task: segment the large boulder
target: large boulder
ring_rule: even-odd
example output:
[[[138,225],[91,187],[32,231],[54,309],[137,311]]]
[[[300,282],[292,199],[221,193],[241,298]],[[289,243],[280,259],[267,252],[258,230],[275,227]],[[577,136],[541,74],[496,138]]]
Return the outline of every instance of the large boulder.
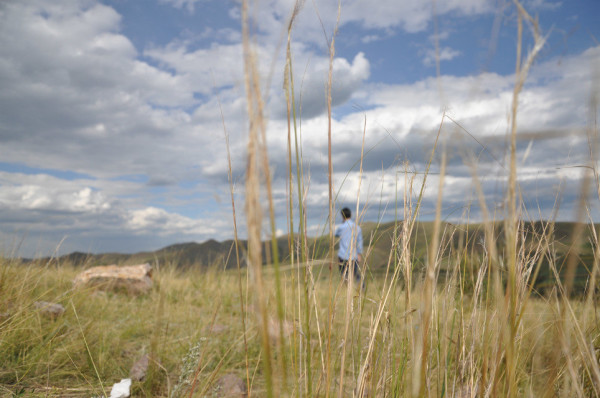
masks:
[[[148,292],[152,287],[152,267],[147,264],[128,266],[120,266],[114,265],[93,267],[83,272],[76,276],[73,282],[75,287],[92,287],[103,290],[109,290],[124,291],[128,293],[138,294]]]

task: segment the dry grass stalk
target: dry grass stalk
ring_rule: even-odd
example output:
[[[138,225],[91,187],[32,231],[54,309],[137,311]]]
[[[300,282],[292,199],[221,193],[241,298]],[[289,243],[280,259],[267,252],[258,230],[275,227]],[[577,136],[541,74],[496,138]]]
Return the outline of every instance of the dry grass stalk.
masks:
[[[516,154],[517,128],[518,99],[530,69],[537,55],[545,43],[545,38],[540,35],[538,22],[531,17],[518,0],[513,0],[518,10],[518,30],[515,78],[516,79],[513,93],[511,113],[509,174],[506,197],[507,211],[504,223],[505,229],[506,260],[508,272],[508,277],[506,297],[507,302],[506,309],[507,324],[503,340],[506,350],[507,396],[516,396],[518,390],[516,373],[517,369],[516,361],[517,313],[519,306],[517,291],[517,232],[518,218],[516,202],[517,175]],[[527,21],[531,28],[534,38],[534,45],[523,64],[521,58],[523,18]]]
[[[246,365],[246,386],[248,391],[250,391],[250,380],[248,354],[248,344],[246,336],[246,320],[245,299],[243,294],[241,265],[238,233],[237,224],[237,220],[235,200],[231,158],[229,136],[227,129],[220,99],[217,93],[217,98],[222,122],[226,145],[228,168],[228,178],[232,210],[232,217],[234,237],[234,246],[238,276],[238,291],[240,303],[240,316],[242,324],[244,344],[244,348]]]
[[[435,296],[436,270],[439,265],[439,254],[438,249],[440,245],[439,241],[444,180],[446,168],[446,151],[443,150],[440,174],[439,179],[438,194],[436,209],[436,217],[434,223],[434,231],[429,253],[422,299],[422,334],[421,338],[418,342],[421,346],[421,354],[416,359],[420,362],[420,366],[414,366],[415,375],[413,381],[413,396],[424,396],[427,388],[427,367],[428,363],[430,335],[429,334]]]
[[[263,141],[265,125],[259,73],[254,51],[250,44],[248,8],[247,0],[242,0],[242,31],[244,55],[244,71],[249,121],[249,135],[247,151],[248,156],[246,178],[246,214],[248,234],[248,262],[253,271],[256,300],[258,304],[258,320],[264,354],[262,360],[268,398],[274,395],[272,373],[272,360],[270,342],[268,334],[268,317],[262,270],[262,249],[261,240],[262,210],[260,198],[261,177],[260,162],[261,158],[266,155]],[[269,174],[268,170],[262,169],[263,175]]]
[[[329,222],[329,243],[331,250],[329,271],[330,269],[329,286],[330,292],[332,288],[332,279],[331,270],[335,257],[333,248],[334,246],[334,226],[335,210],[333,192],[333,173],[332,150],[332,131],[331,127],[332,111],[331,103],[332,99],[333,64],[335,53],[335,39],[339,24],[341,12],[341,0],[338,3],[336,26],[333,34],[329,43],[329,64],[327,84],[327,109],[328,131],[328,178]],[[331,343],[331,338],[333,323],[333,302],[330,302],[328,312],[327,337],[326,360],[326,376],[325,385],[326,397],[329,397],[332,380],[331,359],[331,354],[332,350]]]

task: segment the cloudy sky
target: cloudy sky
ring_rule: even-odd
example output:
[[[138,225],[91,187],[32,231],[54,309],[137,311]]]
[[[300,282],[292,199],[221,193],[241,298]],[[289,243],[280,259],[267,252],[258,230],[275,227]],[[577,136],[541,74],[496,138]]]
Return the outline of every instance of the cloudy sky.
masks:
[[[3,253],[30,256],[72,252],[132,252],[157,249],[177,242],[231,239],[233,232],[224,123],[229,136],[240,232],[244,236],[243,196],[248,127],[244,89],[239,0],[5,0],[0,3],[0,239]],[[481,218],[472,173],[477,172],[489,208],[501,218],[506,173],[506,149],[516,58],[517,9],[509,0],[342,0],[333,71],[333,156],[336,207],[355,206],[359,196],[363,221],[391,220],[405,190],[405,170],[418,191],[437,130],[442,123],[440,146],[448,152],[448,174],[444,182],[444,219],[458,223]],[[589,130],[598,109],[593,100],[600,92],[600,3],[596,0],[522,0],[525,7],[537,18],[546,42],[533,67],[519,101],[518,130],[519,181],[528,219],[549,218],[560,201],[559,219],[574,219],[586,164],[590,166]],[[325,89],[329,60],[327,44],[336,24],[337,0],[306,0],[293,29],[292,50],[307,199],[308,223],[312,234],[320,233],[327,224],[327,119]],[[286,232],[287,118],[283,85],[286,27],[294,0],[258,0],[252,3],[254,41],[259,59],[268,120],[267,130],[278,230]],[[433,218],[441,157],[436,156],[427,185],[421,219]],[[590,202],[593,221],[600,222],[597,193]],[[526,24],[524,32],[524,51],[531,49],[532,35]],[[362,176],[357,173],[364,133],[365,152]]]

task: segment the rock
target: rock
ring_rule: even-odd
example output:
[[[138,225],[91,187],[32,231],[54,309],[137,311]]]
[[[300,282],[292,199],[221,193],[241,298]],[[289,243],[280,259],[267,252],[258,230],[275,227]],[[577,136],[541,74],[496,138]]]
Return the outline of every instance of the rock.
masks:
[[[131,379],[122,379],[119,383],[115,383],[112,388],[111,390],[110,397],[108,398],[126,398],[130,396],[130,387],[132,382]]]
[[[148,264],[130,266],[120,266],[114,265],[93,267],[83,272],[76,276],[73,282],[75,287],[94,287],[103,290],[110,290],[125,291],[129,293],[138,294],[148,292],[152,287],[152,267]]]
[[[149,355],[145,354],[133,365],[130,371],[130,376],[132,380],[137,381],[141,381],[145,378],[149,363]]]
[[[239,377],[232,373],[228,373],[220,377],[217,383],[216,393],[218,397],[237,398],[243,398],[247,397],[247,392],[246,383]]]
[[[44,301],[39,301],[34,303],[34,307],[38,310],[43,314],[52,318],[56,318],[60,316],[65,312],[65,308],[60,304],[53,303]]]
[[[206,329],[207,332],[213,334],[220,334],[225,332],[229,330],[228,326],[223,325],[219,324],[215,324],[213,325],[207,326]]]
[[[269,317],[268,322],[268,334],[271,342],[275,344],[279,342],[280,334],[280,326],[278,319]],[[294,328],[294,324],[290,321],[284,320],[282,325],[283,333],[283,338],[285,339],[292,335]]]

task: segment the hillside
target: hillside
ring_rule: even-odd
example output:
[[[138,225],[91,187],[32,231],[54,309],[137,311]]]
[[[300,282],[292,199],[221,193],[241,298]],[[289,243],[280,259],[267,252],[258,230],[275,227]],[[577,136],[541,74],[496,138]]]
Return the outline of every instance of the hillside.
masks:
[[[58,258],[59,263],[69,263],[82,268],[96,265],[149,263],[170,264],[182,269],[197,267],[203,268],[211,266],[228,269],[237,267],[234,240],[219,242],[214,239],[202,243],[192,242],[171,245],[155,251],[130,254],[108,253],[100,254],[72,253]],[[370,272],[376,273],[387,268],[391,250],[394,245],[394,238],[399,239],[402,227],[394,222],[379,224],[367,222],[362,224],[365,250]],[[442,223],[443,256],[448,256],[459,251],[467,253],[472,257],[478,258],[483,254],[484,229],[482,224],[458,224]],[[418,222],[411,235],[410,245],[413,262],[413,269],[418,272],[426,261],[429,244],[433,233],[433,224],[429,222]],[[570,240],[575,224],[568,222],[555,223],[551,238],[558,268],[562,268],[568,249],[573,244]],[[589,224],[584,229],[579,255],[578,276],[585,277],[593,264],[592,229]],[[308,258],[317,259],[326,258],[329,253],[328,236],[322,236],[315,238],[310,238],[308,243],[309,249]],[[522,225],[528,246],[534,245],[542,233],[542,222],[529,222]],[[290,255],[289,236],[277,238],[280,263],[289,263]],[[501,257],[504,238],[503,224],[499,222],[494,224],[494,234]],[[548,282],[551,278],[545,258],[537,281]],[[272,263],[270,242],[263,243],[263,264]],[[242,240],[239,243],[241,267],[245,266],[246,241]],[[595,230],[600,232],[600,225],[596,224]]]
[[[482,226],[443,224],[442,253],[438,287],[430,298],[417,276],[412,290],[405,289],[401,273],[397,279],[382,275],[390,256],[398,247],[394,223],[379,225],[364,223],[363,230],[369,252],[366,290],[355,295],[336,273],[315,272],[309,286],[296,272],[281,272],[283,322],[277,331],[277,284],[274,272],[265,272],[262,286],[244,283],[246,273],[221,271],[216,267],[232,264],[231,242],[183,243],[147,253],[90,255],[76,252],[52,262],[26,267],[6,260],[0,263],[0,396],[63,397],[107,396],[109,386],[125,378],[132,366],[146,355],[151,359],[145,380],[132,383],[132,396],[162,397],[219,396],[221,376],[234,374],[242,379],[252,371],[255,375],[247,384],[253,396],[265,397],[265,376],[256,365],[264,358],[260,335],[268,335],[277,386],[287,379],[297,391],[305,385],[301,367],[307,364],[297,357],[309,352],[317,358],[309,365],[314,378],[327,379],[319,358],[331,357],[333,373],[357,374],[351,360],[343,365],[340,356],[349,355],[374,368],[367,381],[375,396],[410,396],[416,359],[421,357],[421,350],[413,350],[425,337],[431,341],[432,352],[427,358],[428,377],[438,396],[458,396],[447,393],[444,377],[456,384],[464,383],[465,370],[481,381],[481,363],[502,354],[511,326],[503,312],[507,289],[486,289],[487,275],[481,275],[483,289],[473,289],[473,276],[483,262]],[[565,302],[553,294],[538,295],[554,284],[547,264],[542,264],[535,292],[518,300],[519,327],[515,329],[519,377],[536,396],[576,396],[570,393],[556,394],[539,375],[566,365],[563,359],[597,364],[599,325],[593,314],[596,300],[580,300],[592,257],[591,246],[584,240],[570,315],[566,323],[557,309]],[[182,268],[156,267],[153,279],[157,285],[146,294],[136,297],[120,292],[104,292],[90,288],[74,289],[72,281],[83,267],[112,262],[121,263],[162,260]],[[430,223],[418,223],[407,251],[416,273],[421,273],[434,226]],[[557,224],[550,240],[558,268],[562,265],[574,224]],[[327,236],[310,240],[309,259],[327,255]],[[349,376],[339,387],[341,394],[334,393],[339,384],[332,382],[330,395],[352,396],[358,379]],[[582,331],[569,341],[569,351],[557,350],[557,330]],[[254,300],[258,291],[267,293],[266,324],[260,322]],[[65,308],[61,315],[46,315],[39,305],[56,302]],[[433,322],[425,325],[418,309],[431,304]],[[589,381],[582,380],[582,396],[598,396]],[[502,257],[502,225],[494,225],[498,251]],[[523,226],[533,236],[541,231],[539,223]],[[519,246],[526,252],[536,244],[532,236]],[[473,357],[473,365],[463,368],[465,353]],[[528,272],[521,272],[518,283],[528,283]],[[487,377],[503,377],[503,372],[491,371]],[[531,268],[530,256],[518,263]],[[354,304],[357,311],[354,320],[348,308]],[[371,354],[366,339],[378,347]],[[282,254],[288,238],[281,238]],[[203,262],[216,265],[202,270]],[[481,385],[478,380],[470,390],[475,391]],[[392,384],[390,375],[403,383]],[[190,392],[196,379],[196,395]],[[394,376],[400,366],[407,370]],[[505,365],[502,357],[494,366]],[[586,372],[580,362],[578,373]],[[317,344],[330,338],[331,344]],[[532,363],[540,370],[528,370]],[[564,384],[558,380],[556,391]],[[473,392],[462,396],[479,396]]]

